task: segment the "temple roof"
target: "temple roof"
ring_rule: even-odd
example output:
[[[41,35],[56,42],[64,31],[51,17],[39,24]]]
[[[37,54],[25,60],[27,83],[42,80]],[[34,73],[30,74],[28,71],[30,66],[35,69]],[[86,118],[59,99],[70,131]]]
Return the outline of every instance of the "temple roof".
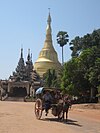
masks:
[[[13,71],[13,75],[9,77],[10,80],[15,81],[29,81],[30,82],[35,81],[39,81],[40,79],[38,78],[40,78],[36,71],[34,69],[32,61],[32,55],[30,55],[30,49],[28,49],[28,54],[26,64],[24,62],[23,54],[23,50],[21,47],[21,55],[17,66],[14,72]]]

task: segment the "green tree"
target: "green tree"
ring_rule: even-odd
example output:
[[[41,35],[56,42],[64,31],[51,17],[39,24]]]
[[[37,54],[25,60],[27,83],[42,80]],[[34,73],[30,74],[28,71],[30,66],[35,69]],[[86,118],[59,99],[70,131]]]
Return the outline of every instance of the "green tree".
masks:
[[[47,87],[58,87],[59,85],[58,78],[57,80],[57,75],[55,69],[48,69],[47,71],[43,76],[44,82],[44,86]]]
[[[96,30],[94,30],[90,35],[89,33],[85,35],[82,37],[76,36],[75,39],[71,40],[70,44],[69,42],[70,46],[71,51],[72,49],[72,55],[71,53],[72,57],[77,57],[83,52],[81,51],[88,49],[86,48],[91,48],[95,46],[99,48],[100,48],[100,29]]]
[[[52,81],[52,77],[50,69],[48,69],[46,73],[43,75],[44,85],[46,87],[51,87]]]
[[[62,47],[62,65],[64,63],[63,50],[63,46],[66,45],[69,40],[68,37],[69,37],[67,32],[63,31],[59,31],[57,35],[57,43],[61,45],[59,46]]]
[[[60,86],[63,91],[75,96],[84,96],[85,98],[85,100],[89,100],[89,98],[91,99],[95,97],[95,99],[98,92],[98,88],[100,85],[100,29],[99,29],[94,31],[90,34],[87,34],[82,37],[77,36],[77,37],[70,42],[70,48],[72,51],[72,59],[71,59],[62,66],[63,68],[61,72],[60,79],[61,84]]]
[[[79,78],[78,65],[78,59],[76,58],[74,58],[72,59],[63,65],[63,69],[61,79],[61,87],[63,91],[68,93],[69,94],[76,96],[80,95],[79,94],[80,83],[79,80],[80,76]]]
[[[71,40],[70,44],[69,42],[70,48],[72,51],[72,52],[71,56],[74,57],[78,57],[81,51],[81,44],[80,46],[81,38],[78,36],[76,36],[75,39]]]
[[[88,86],[90,89],[90,98],[92,98],[96,96],[98,86],[100,83],[100,78],[99,80],[100,74],[100,65],[99,67],[100,63],[100,56],[99,52],[100,54],[100,49],[99,49],[95,46],[91,47],[93,48],[89,48],[83,51],[79,58],[80,58],[80,64],[81,68],[84,72],[84,77],[88,82]]]
[[[89,92],[90,90],[90,98],[92,98],[96,96],[98,86],[100,83],[99,79],[100,75],[100,69],[98,63],[99,65],[100,53],[100,29],[97,30],[94,30],[91,34],[87,34],[82,37],[75,37],[75,39],[73,39],[70,43],[70,47],[71,45],[70,49],[72,50],[72,58],[75,57],[79,58],[79,67],[81,74],[82,76],[83,74],[84,80],[86,80],[87,84],[86,88],[84,88],[84,93],[87,87]],[[82,82],[79,83],[83,84],[82,83]],[[78,80],[80,81],[80,79]]]

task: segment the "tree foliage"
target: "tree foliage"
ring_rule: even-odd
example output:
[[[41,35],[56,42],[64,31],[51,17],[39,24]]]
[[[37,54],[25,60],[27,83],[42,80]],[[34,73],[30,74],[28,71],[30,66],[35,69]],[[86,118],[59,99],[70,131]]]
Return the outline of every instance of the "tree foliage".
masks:
[[[80,55],[81,51],[86,50],[88,48],[93,48],[91,47],[95,46],[99,48],[100,48],[100,29],[96,30],[94,30],[90,35],[89,33],[83,36],[84,37],[80,37],[78,36],[74,38],[76,39],[70,40],[72,41],[68,44],[70,44],[70,48],[72,52],[72,57],[76,57]]]
[[[48,69],[46,73],[43,75],[44,85],[46,87],[58,87],[59,85],[59,84],[57,76],[55,69]]]
[[[67,32],[63,31],[59,31],[57,35],[57,43],[61,45],[59,46],[62,47],[62,65],[64,61],[63,56],[63,49],[64,45],[66,45],[69,40],[68,37],[69,37]]]
[[[77,36],[75,39],[71,40],[70,44],[70,48],[72,52],[72,57],[69,61],[64,64],[61,79],[61,86],[62,90],[67,92],[68,93],[72,95],[80,96],[84,95],[89,95],[90,98],[96,97],[97,92],[98,88],[99,85],[100,87],[100,29],[96,30],[94,30],[91,34],[87,34],[82,37]]]

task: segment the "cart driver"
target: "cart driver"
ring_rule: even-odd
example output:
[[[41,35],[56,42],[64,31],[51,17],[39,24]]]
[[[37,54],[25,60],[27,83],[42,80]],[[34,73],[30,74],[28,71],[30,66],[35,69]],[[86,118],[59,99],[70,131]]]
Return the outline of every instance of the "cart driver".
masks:
[[[51,102],[52,104],[53,99],[49,91],[50,90],[46,90],[45,94],[43,96],[44,106],[46,114],[47,117],[48,111],[51,107]]]

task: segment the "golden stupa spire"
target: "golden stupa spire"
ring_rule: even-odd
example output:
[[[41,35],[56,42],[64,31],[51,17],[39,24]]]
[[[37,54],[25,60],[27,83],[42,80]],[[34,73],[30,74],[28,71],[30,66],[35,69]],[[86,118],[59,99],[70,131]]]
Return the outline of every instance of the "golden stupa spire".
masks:
[[[53,46],[52,43],[52,34],[51,23],[51,19],[50,10],[49,8],[49,13],[47,21],[46,34],[46,39],[45,40],[43,49],[53,49],[55,51]]]
[[[57,52],[55,50],[53,46],[52,40],[52,36],[51,31],[52,33],[51,26],[51,19],[50,10],[49,8],[49,13],[47,21],[46,34],[46,38],[44,42],[44,45],[42,49],[39,54],[39,56],[37,60],[34,65],[35,70],[40,74],[41,77],[48,69],[53,68],[57,69],[58,68],[61,66],[58,60]]]

